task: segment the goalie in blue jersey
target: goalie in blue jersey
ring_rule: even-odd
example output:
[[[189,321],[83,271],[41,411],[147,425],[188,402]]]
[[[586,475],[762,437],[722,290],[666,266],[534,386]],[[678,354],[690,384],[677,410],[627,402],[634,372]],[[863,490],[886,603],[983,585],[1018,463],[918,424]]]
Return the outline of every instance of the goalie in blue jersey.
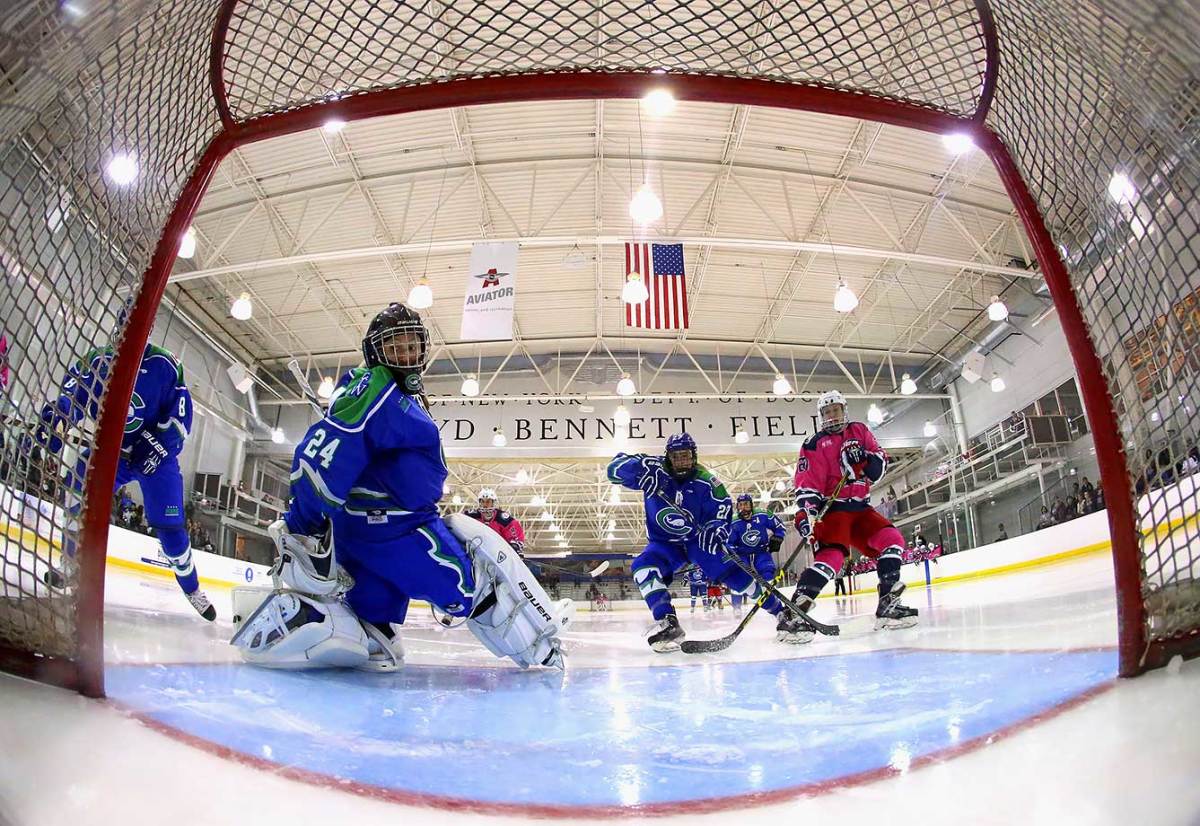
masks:
[[[648,544],[630,565],[636,583],[655,620],[646,637],[651,648],[659,652],[677,651],[685,634],[679,622],[668,589],[675,573],[689,562],[702,568],[709,582],[721,583],[754,602],[762,594],[761,587],[747,574],[725,559],[730,531],[731,500],[722,482],[698,462],[696,442],[687,432],[670,436],[663,457],[620,453],[608,464],[609,481],[644,493]],[[762,607],[777,617],[777,639],[790,643],[807,628],[773,596],[768,596]]]
[[[182,477],[178,459],[192,424],[192,403],[179,360],[167,350],[148,343],[144,350],[126,418],[114,489],[135,481],[141,490],[146,522],[152,527],[178,584],[194,609],[206,620],[213,621],[217,615],[206,594],[200,589],[185,521]],[[88,418],[95,422],[115,355],[113,347],[95,348],[69,369],[57,398],[43,406],[34,438],[47,450],[57,454],[63,449],[65,432]],[[59,567],[48,571],[43,578],[53,588],[72,588],[77,567],[75,557],[85,473],[91,450],[86,448],[65,478],[63,551]]]
[[[269,667],[298,668],[340,666],[382,671],[398,668],[404,655],[397,627],[405,622],[410,599],[425,600],[445,614],[461,618],[480,641],[497,656],[509,657],[520,666],[564,667],[560,633],[570,620],[570,600],[554,605],[519,556],[493,529],[464,514],[439,515],[438,505],[448,473],[437,422],[431,417],[421,384],[429,347],[427,331],[418,314],[395,302],[375,316],[362,343],[365,364],[342,377],[323,418],[308,429],[295,451],[291,476],[291,504],[283,517],[268,528],[279,555],[272,570],[276,588],[241,625],[232,640],[248,661]]]

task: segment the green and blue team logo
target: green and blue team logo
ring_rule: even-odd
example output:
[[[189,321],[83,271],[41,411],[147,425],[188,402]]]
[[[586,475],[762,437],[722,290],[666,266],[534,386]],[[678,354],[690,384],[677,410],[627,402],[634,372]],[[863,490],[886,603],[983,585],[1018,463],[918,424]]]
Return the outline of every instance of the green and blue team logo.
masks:
[[[748,546],[757,546],[762,540],[762,535],[757,529],[747,529],[742,536],[742,543]]]
[[[144,422],[143,413],[146,407],[145,403],[141,396],[135,391],[132,395],[128,409],[124,432],[127,434],[134,432],[141,428]]]
[[[665,507],[657,512],[655,519],[660,528],[666,532],[682,536],[687,534],[689,530],[688,522],[684,514],[679,510],[673,507]]]

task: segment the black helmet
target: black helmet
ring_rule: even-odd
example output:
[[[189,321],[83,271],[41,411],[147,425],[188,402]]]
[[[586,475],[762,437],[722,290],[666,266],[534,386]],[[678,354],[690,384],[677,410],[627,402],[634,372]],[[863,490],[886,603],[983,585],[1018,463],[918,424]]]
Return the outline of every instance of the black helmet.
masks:
[[[362,343],[363,356],[368,367],[383,366],[388,368],[406,393],[413,394],[422,392],[421,375],[425,368],[428,351],[428,333],[418,314],[403,304],[395,302],[377,314],[371,322]],[[405,334],[415,334],[418,338],[420,346],[419,358],[410,357],[402,359],[400,354],[394,351],[390,352],[387,343],[390,339]]]

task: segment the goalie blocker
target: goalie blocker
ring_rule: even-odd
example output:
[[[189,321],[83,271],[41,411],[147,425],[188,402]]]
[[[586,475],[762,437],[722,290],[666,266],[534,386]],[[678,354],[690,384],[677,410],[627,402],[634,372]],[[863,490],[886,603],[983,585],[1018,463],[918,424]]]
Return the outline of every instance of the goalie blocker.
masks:
[[[340,597],[353,586],[337,567],[332,547],[324,549],[310,537],[293,536],[280,521],[269,529],[280,553],[274,571],[276,590],[234,588],[234,615],[238,629],[231,641],[249,662],[268,667],[298,669],[328,667],[345,667],[388,671],[398,666],[403,657],[398,635],[360,620]],[[559,634],[570,624],[574,608],[570,600],[553,603],[520,558],[501,537],[481,523],[463,514],[450,514],[445,520],[448,529],[462,544],[472,562],[475,590],[466,624],[485,647],[498,657],[508,657],[523,669],[535,665],[562,669],[566,666]]]

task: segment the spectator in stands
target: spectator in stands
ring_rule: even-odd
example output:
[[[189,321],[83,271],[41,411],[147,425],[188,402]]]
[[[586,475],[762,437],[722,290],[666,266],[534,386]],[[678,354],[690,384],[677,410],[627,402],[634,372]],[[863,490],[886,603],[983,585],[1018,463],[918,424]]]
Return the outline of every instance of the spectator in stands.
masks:
[[[998,534],[997,541],[1004,541],[1009,539],[1009,537],[1003,523],[998,523]]]
[[[1013,434],[1023,431],[1024,427],[1024,416],[1014,409],[1006,421],[1006,426],[1009,432]]]
[[[203,526],[196,522],[192,522],[189,526],[189,538],[192,548],[209,552],[213,552],[213,545],[211,539]]]
[[[1046,528],[1054,524],[1053,519],[1048,507],[1043,505],[1040,514],[1036,527],[1037,530]]]
[[[1170,447],[1165,447],[1158,453],[1157,465],[1158,483],[1163,486],[1173,484],[1176,477],[1176,469],[1172,457],[1172,453]]]
[[[911,546],[915,547],[921,545],[928,544],[919,524],[914,526],[911,543]]]
[[[1065,521],[1065,504],[1062,499],[1056,497],[1051,507],[1051,512],[1053,524],[1058,524]]]
[[[1136,493],[1143,494],[1153,486],[1157,475],[1156,462],[1153,449],[1146,448],[1144,452],[1143,463],[1143,468],[1136,483],[1135,488]]]
[[[1087,477],[1082,477],[1082,483],[1079,487],[1080,493],[1086,497],[1089,501],[1093,499],[1095,490],[1094,486]]]

